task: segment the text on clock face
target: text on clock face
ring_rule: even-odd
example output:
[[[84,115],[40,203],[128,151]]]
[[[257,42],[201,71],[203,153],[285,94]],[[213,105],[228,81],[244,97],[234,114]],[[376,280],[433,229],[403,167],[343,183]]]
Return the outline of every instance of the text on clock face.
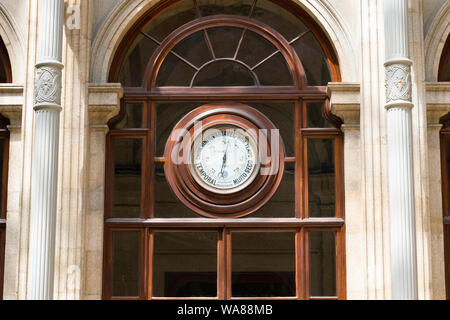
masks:
[[[235,129],[227,128],[214,131],[210,134],[202,136],[201,142],[194,147],[193,153],[195,170],[202,181],[208,185],[220,189],[229,189],[237,187],[246,182],[251,177],[256,165],[256,151],[246,136]]]

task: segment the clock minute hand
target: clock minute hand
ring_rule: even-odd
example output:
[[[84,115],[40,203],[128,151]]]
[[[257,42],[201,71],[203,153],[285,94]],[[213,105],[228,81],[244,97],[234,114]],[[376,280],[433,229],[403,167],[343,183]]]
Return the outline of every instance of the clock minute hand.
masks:
[[[223,171],[224,171],[227,160],[227,155],[229,144],[228,142],[223,158],[223,161],[220,173],[220,175],[223,179]]]

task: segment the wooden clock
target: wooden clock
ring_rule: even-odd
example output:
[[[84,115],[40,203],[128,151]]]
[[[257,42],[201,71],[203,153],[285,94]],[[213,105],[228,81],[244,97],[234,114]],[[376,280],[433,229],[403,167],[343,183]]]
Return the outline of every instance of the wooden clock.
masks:
[[[252,107],[243,104],[231,103],[205,104],[186,115],[174,128],[167,144],[165,152],[165,173],[169,184],[174,192],[181,201],[192,210],[203,216],[211,218],[234,218],[246,216],[258,210],[273,196],[281,181],[284,171],[284,144],[278,133],[277,129],[267,117]]]

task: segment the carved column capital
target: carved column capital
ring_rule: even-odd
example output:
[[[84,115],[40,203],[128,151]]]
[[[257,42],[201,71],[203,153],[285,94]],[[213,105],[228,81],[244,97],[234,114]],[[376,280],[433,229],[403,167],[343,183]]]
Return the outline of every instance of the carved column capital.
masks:
[[[92,130],[109,132],[107,124],[109,120],[118,115],[120,111],[120,101],[123,96],[123,89],[121,84],[90,84],[89,87],[88,103],[89,119],[89,125]]]
[[[412,94],[411,71],[411,61],[408,59],[398,59],[394,60],[391,60],[385,63],[386,83],[386,110],[396,106],[400,106],[413,107],[412,102]]]

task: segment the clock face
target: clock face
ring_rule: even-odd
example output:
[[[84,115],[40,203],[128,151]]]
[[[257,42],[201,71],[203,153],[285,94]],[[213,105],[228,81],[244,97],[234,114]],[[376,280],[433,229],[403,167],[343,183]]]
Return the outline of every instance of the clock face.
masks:
[[[259,170],[259,166],[256,146],[250,138],[244,134],[243,130],[233,127],[222,127],[207,131],[198,138],[194,144],[192,152],[193,162],[191,170],[196,181],[205,188],[211,191],[219,193],[228,193],[237,192],[243,189],[251,183],[257,175]]]

